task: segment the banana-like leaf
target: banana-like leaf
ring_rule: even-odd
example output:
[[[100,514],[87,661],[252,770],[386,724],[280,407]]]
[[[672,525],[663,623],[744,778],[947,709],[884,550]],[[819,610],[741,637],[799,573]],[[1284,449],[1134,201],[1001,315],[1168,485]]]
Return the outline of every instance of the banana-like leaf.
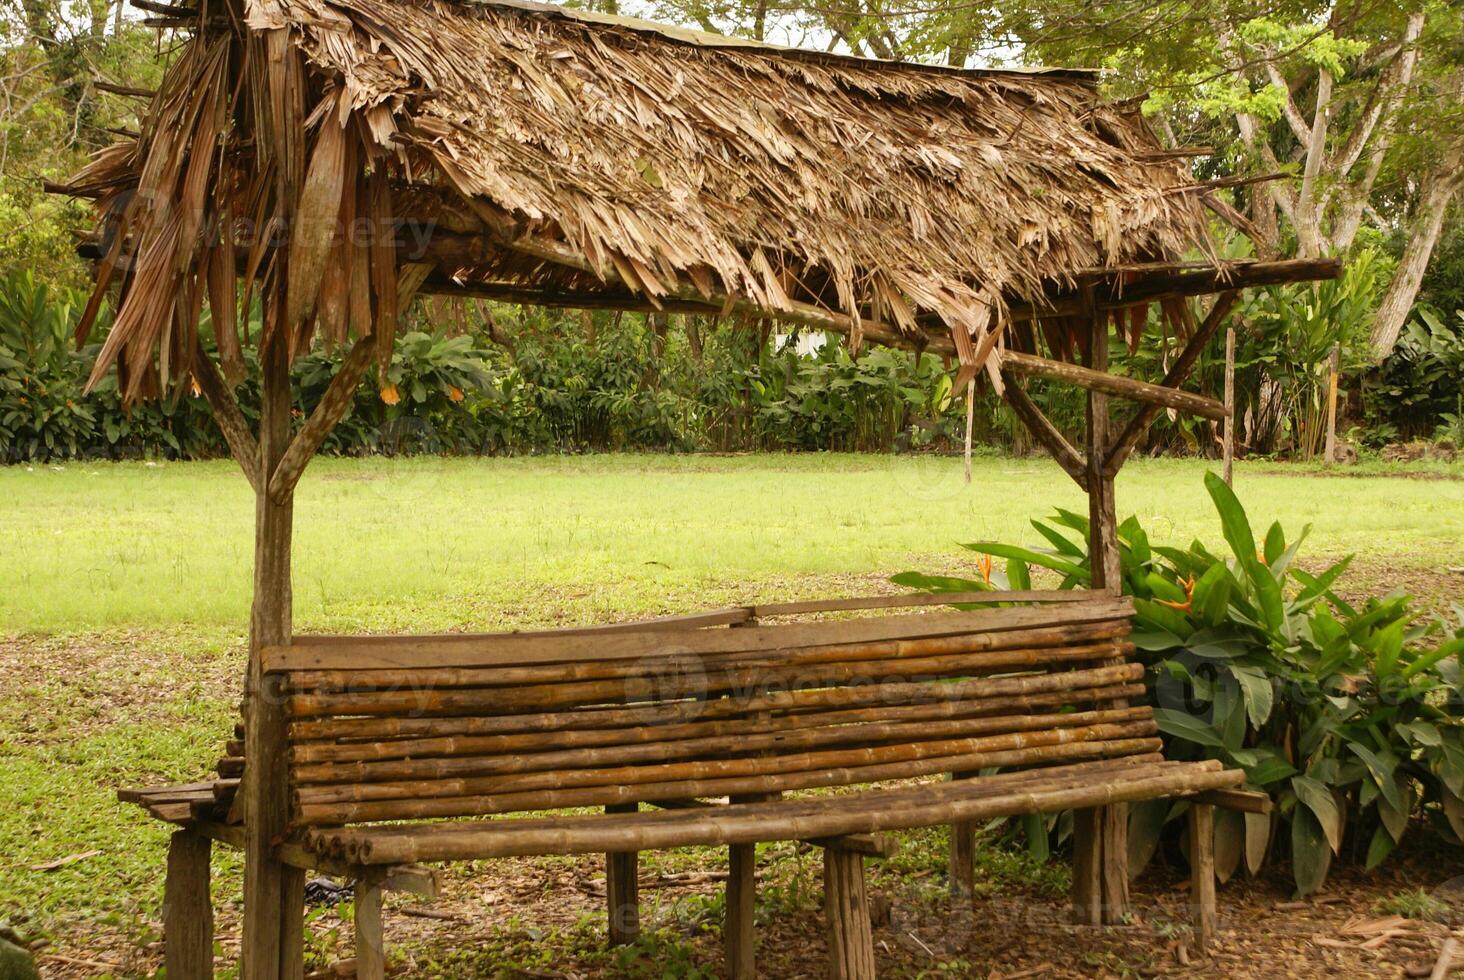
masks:
[[[1313,893],[1323,884],[1328,874],[1333,855],[1333,850],[1321,825],[1311,809],[1299,806],[1293,813],[1291,821],[1291,835],[1293,875],[1299,896],[1304,897]]]

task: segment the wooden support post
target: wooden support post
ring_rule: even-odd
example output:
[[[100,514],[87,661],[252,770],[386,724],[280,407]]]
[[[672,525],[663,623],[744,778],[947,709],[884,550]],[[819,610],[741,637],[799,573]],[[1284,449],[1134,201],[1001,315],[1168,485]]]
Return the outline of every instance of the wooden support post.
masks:
[[[281,961],[280,980],[304,980],[304,940],[305,920],[304,889],[306,881],[306,869],[287,864],[281,871]]]
[[[1224,380],[1224,404],[1226,411],[1223,438],[1223,479],[1227,486],[1233,486],[1233,470],[1235,439],[1235,393],[1234,389],[1235,347],[1236,336],[1234,326],[1228,326],[1226,334]]]
[[[756,892],[755,888],[756,844],[740,844],[729,847],[729,862],[723,937],[727,974],[730,980],[751,980],[756,977],[755,954],[755,928],[754,923]]]
[[[380,878],[366,877],[357,881],[354,894],[354,918],[356,965],[356,980],[384,980],[386,963],[381,908],[382,888]]]
[[[1218,922],[1215,888],[1214,839],[1214,805],[1193,802],[1189,812],[1190,862],[1191,868],[1191,901],[1197,950],[1206,953],[1216,937]]]
[[[950,825],[949,881],[952,897],[969,901],[974,893],[974,841],[976,824],[969,821],[958,821]],[[951,780],[968,778],[972,773],[951,773]]]
[[[1102,860],[1102,844],[1100,810],[1095,807],[1073,810],[1073,868],[1072,899],[1074,923],[1080,925],[1097,926],[1102,924],[1102,901],[1100,876]]]
[[[975,385],[974,376],[966,385],[966,409],[963,453],[964,471],[964,481],[966,485],[970,485],[972,478],[972,461]]]
[[[827,924],[830,970],[831,980],[872,980],[876,976],[870,911],[865,886],[862,856],[835,847],[824,850],[824,901]]]
[[[635,942],[640,932],[638,895],[638,853],[632,852],[611,852],[606,854],[606,866],[609,946],[627,945]],[[639,807],[637,803],[606,805],[606,813],[636,813]]]
[[[260,652],[263,647],[288,645],[292,631],[292,589],[290,559],[294,495],[272,498],[267,490],[270,478],[288,446],[291,434],[289,363],[285,331],[279,319],[281,296],[266,297],[266,316],[274,317],[270,342],[261,350],[262,386],[260,430],[260,488],[256,493],[255,560],[249,661],[245,692],[247,764],[241,781],[245,815],[245,862],[243,942],[243,980],[272,980],[299,975],[294,966],[283,968],[285,918],[303,915],[303,880],[287,873],[275,850],[276,842],[285,836],[288,817],[286,716],[277,678],[263,674]]]
[[[1335,342],[1330,352],[1328,378],[1327,401],[1327,422],[1324,457],[1324,463],[1329,466],[1336,462],[1336,430],[1340,372],[1340,345]]]
[[[210,896],[210,868],[211,840],[186,829],[172,833],[168,852],[163,911],[166,975],[174,980],[210,980],[213,976],[213,914]]]
[[[1106,468],[1110,448],[1108,396],[1102,389],[1090,388],[1088,393],[1086,446],[1090,528],[1089,539],[1091,589],[1117,595],[1122,593],[1121,569],[1117,533],[1114,474]],[[1097,815],[1097,835],[1100,839],[1100,904],[1103,923],[1111,924],[1123,922],[1128,916],[1127,842],[1127,806],[1117,804],[1099,808]],[[1083,291],[1083,304],[1089,326],[1089,369],[1106,376],[1109,363],[1109,317],[1094,304],[1092,288]]]

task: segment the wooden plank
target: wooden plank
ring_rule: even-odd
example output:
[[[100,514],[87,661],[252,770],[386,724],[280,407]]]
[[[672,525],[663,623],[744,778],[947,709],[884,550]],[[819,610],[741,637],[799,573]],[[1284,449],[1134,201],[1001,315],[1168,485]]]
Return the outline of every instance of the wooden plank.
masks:
[[[898,595],[859,597],[777,603],[758,604],[748,607],[755,618],[831,612],[973,603],[977,602],[1054,603],[1081,601],[1091,598],[1072,590],[1019,590],[937,593],[906,593]]]
[[[1023,375],[1031,375],[1071,384],[1087,389],[1215,420],[1224,419],[1224,406],[1220,401],[1185,391],[1108,373],[1105,369],[1086,367],[1015,351],[1008,351],[1002,355],[1002,371]]]
[[[701,612],[657,617],[627,622],[592,626],[490,633],[405,634],[380,635],[296,634],[296,644],[317,645],[341,644],[345,645],[410,643],[417,642],[470,642],[508,637],[521,638],[550,637],[591,637],[619,633],[638,633],[651,631],[707,628],[740,624],[752,618],[750,607],[739,606]]]
[[[165,963],[167,976],[176,980],[210,980],[213,976],[213,913],[210,894],[210,868],[211,840],[187,829],[172,833],[169,846],[163,908]]]
[[[385,980],[386,967],[381,908],[382,890],[378,881],[369,876],[357,880],[354,895],[354,928],[355,932],[356,980]]]
[[[1266,793],[1236,789],[1226,789],[1207,792],[1196,797],[1198,802],[1220,808],[1258,814],[1269,814],[1274,808],[1271,798]]]
[[[1215,887],[1214,840],[1214,806],[1196,802],[1191,805],[1189,813],[1189,828],[1191,879],[1191,901],[1197,949],[1202,953],[1207,953],[1215,938],[1218,927]]]
[[[1003,631],[1050,624],[1095,622],[1132,616],[1131,601],[1105,598],[1088,601],[1067,601],[1056,607],[999,608],[957,612],[938,612],[851,620],[748,627],[735,630],[641,630],[608,635],[533,637],[504,634],[467,641],[429,639],[387,644],[343,643],[276,645],[262,652],[267,673],[306,669],[374,669],[493,666],[566,662],[785,649],[832,644]]]
[[[723,932],[724,957],[729,980],[754,980],[757,975],[755,959],[756,844],[738,844],[730,846]]]

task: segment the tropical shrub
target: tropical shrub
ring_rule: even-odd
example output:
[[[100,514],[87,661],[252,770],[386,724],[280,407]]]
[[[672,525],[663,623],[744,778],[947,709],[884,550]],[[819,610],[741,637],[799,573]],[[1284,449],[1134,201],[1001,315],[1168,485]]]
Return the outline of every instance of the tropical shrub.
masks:
[[[1243,864],[1253,874],[1278,854],[1288,853],[1298,892],[1306,895],[1322,885],[1335,855],[1356,855],[1369,869],[1384,861],[1421,815],[1455,843],[1464,835],[1464,706],[1459,701],[1460,653],[1464,651],[1464,608],[1453,628],[1437,622],[1417,627],[1409,597],[1399,592],[1353,605],[1335,591],[1350,558],[1311,574],[1295,561],[1308,529],[1291,540],[1276,523],[1257,541],[1245,511],[1229,487],[1211,472],[1205,482],[1220,518],[1229,554],[1216,555],[1197,540],[1184,549],[1154,544],[1132,516],[1118,528],[1123,587],[1135,604],[1133,643],[1147,668],[1146,677],[1167,757],[1179,759],[1215,758],[1246,770],[1246,786],[1269,793],[1277,805],[1275,817],[1224,811],[1216,819],[1217,870],[1224,880]],[[895,582],[936,592],[1029,587],[1033,567],[1058,575],[1060,588],[1082,588],[1090,582],[1086,517],[1060,509],[1049,521],[1032,523],[1045,542],[1041,549],[987,542],[964,546],[991,559],[1005,559],[1005,573],[990,567],[981,582],[903,572]],[[1155,801],[1130,808],[1130,867],[1136,874],[1154,855],[1166,835],[1177,835],[1184,802]]]
[[[1456,310],[1452,322],[1427,307],[1418,307],[1416,316],[1405,325],[1392,354],[1380,367],[1365,390],[1369,429],[1385,432],[1393,439],[1435,438],[1451,440],[1457,448],[1464,448],[1455,418],[1461,414],[1459,400],[1464,381],[1464,310]]]

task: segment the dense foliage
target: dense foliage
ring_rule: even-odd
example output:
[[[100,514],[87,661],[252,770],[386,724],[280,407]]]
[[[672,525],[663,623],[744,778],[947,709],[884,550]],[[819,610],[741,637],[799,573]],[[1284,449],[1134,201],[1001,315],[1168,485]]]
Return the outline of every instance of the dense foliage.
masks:
[[[1288,855],[1298,891],[1308,895],[1324,882],[1335,855],[1349,855],[1374,868],[1421,819],[1455,843],[1464,837],[1464,705],[1459,701],[1460,654],[1464,652],[1464,608],[1455,608],[1458,623],[1416,625],[1417,612],[1402,592],[1353,604],[1336,591],[1350,558],[1311,573],[1296,562],[1307,529],[1291,540],[1276,523],[1258,540],[1234,492],[1211,472],[1205,482],[1218,512],[1229,555],[1216,555],[1197,540],[1184,549],[1154,544],[1134,517],[1118,528],[1124,593],[1133,597],[1136,610],[1133,635],[1169,758],[1215,758],[1246,770],[1248,787],[1268,792],[1278,805],[1275,817],[1224,811],[1216,820],[1217,871],[1224,880],[1243,865],[1253,874],[1278,855]],[[1032,522],[1046,543],[1039,549],[989,542],[964,546],[983,555],[1006,560],[1006,570],[980,582],[904,572],[895,582],[936,592],[1028,587],[1034,566],[1059,576],[1061,588],[1083,588],[1089,581],[1086,517],[1060,510],[1047,522]],[[1131,808],[1130,853],[1134,873],[1150,860],[1166,835],[1178,835],[1184,802],[1156,801]]]

